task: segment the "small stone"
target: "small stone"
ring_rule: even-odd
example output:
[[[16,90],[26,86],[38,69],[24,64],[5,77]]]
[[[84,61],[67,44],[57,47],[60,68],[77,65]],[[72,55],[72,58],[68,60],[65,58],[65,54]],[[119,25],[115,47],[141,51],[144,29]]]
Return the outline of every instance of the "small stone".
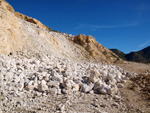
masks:
[[[44,80],[42,80],[40,84],[38,86],[38,90],[42,92],[48,90],[48,86],[46,85],[46,81]]]
[[[53,75],[51,79],[54,81],[58,81],[60,83],[63,81],[62,76],[58,75],[58,72],[54,77]]]
[[[88,84],[83,84],[81,87],[81,92],[82,90],[85,94],[86,93],[90,92],[93,88],[94,84],[86,85]]]
[[[118,88],[116,87],[114,87],[109,90],[109,94],[114,95],[118,93]]]
[[[124,85],[120,83],[116,86],[118,86],[118,88],[124,88]]]
[[[0,107],[0,113],[3,113],[1,109]]]
[[[34,81],[31,81],[28,83],[27,90],[33,90],[34,88],[34,83],[33,85]]]
[[[60,73],[64,70],[62,69],[60,64],[57,64],[56,68],[57,67],[58,68],[58,72]]]
[[[23,90],[24,86],[24,81],[22,79],[18,84],[18,88],[20,91]]]
[[[50,80],[49,75],[50,74],[46,74],[46,76],[44,78],[45,81],[49,81]]]
[[[106,106],[106,104],[100,104],[100,108],[101,107],[105,108]]]
[[[57,95],[57,89],[56,88],[52,88],[48,90],[49,94],[55,96]]]
[[[67,80],[63,83],[61,83],[61,86],[66,89],[71,89],[72,87],[71,81],[69,80]]]
[[[65,106],[61,104],[57,106],[56,109],[56,110],[60,110],[62,113],[65,109]]]
[[[14,73],[13,72],[9,72],[7,73],[6,73],[5,77],[6,81],[12,81]]]
[[[42,93],[41,92],[37,92],[37,90],[34,94],[34,96],[38,96],[38,97],[42,95]]]
[[[38,86],[38,78],[36,76],[34,79],[34,87],[37,88]]]
[[[62,92],[63,94],[67,94],[68,93],[66,89],[64,88],[63,87]]]
[[[118,108],[119,104],[118,103],[114,103],[110,106]]]
[[[56,81],[49,81],[47,84],[47,86],[51,88],[55,88],[59,89],[59,83]]]

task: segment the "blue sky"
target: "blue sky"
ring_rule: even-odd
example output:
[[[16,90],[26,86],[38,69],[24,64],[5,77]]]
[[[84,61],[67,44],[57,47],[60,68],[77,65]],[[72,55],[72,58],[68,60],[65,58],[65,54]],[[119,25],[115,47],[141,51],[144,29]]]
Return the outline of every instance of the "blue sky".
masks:
[[[128,54],[131,51],[137,51],[146,47],[150,45],[150,0],[35,0],[7,0],[15,9],[17,11],[26,15],[30,16],[39,20],[44,24],[56,30],[66,33],[76,35],[80,34],[91,35],[95,37],[97,41],[103,45],[108,48],[116,48]]]

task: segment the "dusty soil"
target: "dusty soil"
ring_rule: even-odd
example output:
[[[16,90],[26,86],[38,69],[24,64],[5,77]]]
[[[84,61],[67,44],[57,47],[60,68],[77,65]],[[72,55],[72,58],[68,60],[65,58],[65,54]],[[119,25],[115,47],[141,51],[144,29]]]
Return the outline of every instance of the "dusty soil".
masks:
[[[144,73],[148,70],[150,70],[150,64],[139,63],[133,62],[127,62],[119,64],[114,64],[120,66],[122,68],[125,70],[126,70],[137,73],[138,74]]]
[[[134,72],[138,74],[136,77],[132,78],[125,83],[124,85],[125,87],[121,89],[120,89],[122,97],[122,99],[125,101],[123,102],[128,108],[128,113],[150,113],[150,70],[150,65],[148,64],[136,63],[130,62],[126,62],[128,63],[121,64],[117,64],[117,65],[126,70]]]

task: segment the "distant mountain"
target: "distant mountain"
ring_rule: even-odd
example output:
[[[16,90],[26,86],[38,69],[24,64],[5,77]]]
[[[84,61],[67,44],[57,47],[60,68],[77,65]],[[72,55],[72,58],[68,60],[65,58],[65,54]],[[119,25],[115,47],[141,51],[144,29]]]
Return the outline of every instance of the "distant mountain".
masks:
[[[128,54],[126,54],[120,51],[121,50],[113,49],[109,49],[117,55],[124,60],[137,62],[146,63],[150,63],[150,46],[147,47],[141,50],[136,52],[132,52]]]
[[[121,51],[117,49],[109,49],[117,55],[124,60],[126,60],[125,57],[126,54]]]

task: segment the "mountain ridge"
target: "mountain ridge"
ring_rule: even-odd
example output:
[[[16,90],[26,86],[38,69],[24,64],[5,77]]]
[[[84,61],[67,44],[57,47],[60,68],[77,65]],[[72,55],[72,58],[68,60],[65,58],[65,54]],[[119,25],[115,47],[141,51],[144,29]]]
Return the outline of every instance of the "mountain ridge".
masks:
[[[147,47],[145,47],[145,48],[138,51],[134,51],[127,54],[126,54],[121,51],[117,49],[109,49],[121,58],[125,60],[130,61],[144,63],[150,63],[150,46]]]

